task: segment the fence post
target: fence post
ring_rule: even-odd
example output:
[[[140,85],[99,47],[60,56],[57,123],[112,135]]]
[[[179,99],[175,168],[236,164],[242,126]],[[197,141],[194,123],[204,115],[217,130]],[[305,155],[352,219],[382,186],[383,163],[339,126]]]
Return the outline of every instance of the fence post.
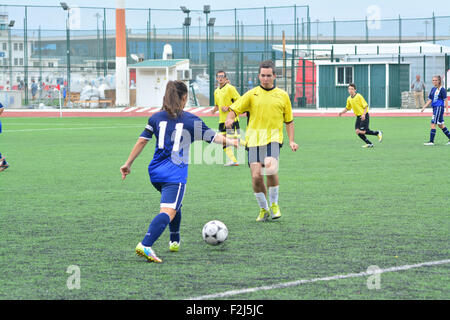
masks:
[[[307,7],[307,38],[308,48],[310,48],[311,42],[311,23],[310,19],[309,4]]]
[[[152,42],[153,48],[153,59],[156,59],[156,25],[154,25],[153,28],[153,35],[152,40],[153,38]]]
[[[234,8],[234,19],[235,35],[235,50],[237,53],[238,49],[238,35],[237,18],[237,10],[238,9]]]
[[[13,90],[12,88],[13,84],[13,80],[12,78],[13,73],[12,69],[13,64],[12,59],[12,49],[11,30],[11,26],[8,26],[8,58],[9,76],[9,90]]]
[[[436,42],[436,21],[434,11],[432,16],[433,28],[433,44],[437,43]]]
[[[294,5],[294,48],[297,48],[297,7],[298,6]]]
[[[151,59],[151,10],[149,7],[148,11],[148,15],[147,30],[147,59]]]
[[[425,84],[426,82],[426,55],[424,55],[423,58],[423,77]]]
[[[214,63],[215,57],[215,53],[213,52],[209,52],[209,60],[208,64],[209,68],[209,102],[210,106],[214,106],[214,90],[215,90],[214,86],[215,82],[214,82],[215,77],[214,72],[215,68]]]
[[[401,43],[402,39],[402,24],[400,14],[398,19],[399,31],[399,43]]]
[[[244,94],[245,90],[244,83],[244,52],[240,52],[240,86],[241,95]]]
[[[268,49],[268,36],[267,19],[267,15],[266,8],[264,5],[264,53],[264,59],[268,59],[266,57]]]
[[[43,91],[42,84],[43,79],[42,61],[42,51],[41,32],[41,26],[39,26],[38,33],[38,37],[39,55],[39,82],[38,80],[40,90],[39,95],[39,101],[42,97],[42,89]]]
[[[336,43],[336,21],[334,16],[333,19],[333,43]]]
[[[302,98],[303,100],[306,99],[306,82],[305,84],[306,71],[305,58],[300,59],[302,60]]]
[[[445,72],[446,70],[445,75],[445,88],[447,91],[448,87],[448,73],[447,69],[448,71],[450,67],[449,64],[449,57],[446,52],[445,55]]]
[[[28,88],[29,90],[28,81],[28,42],[27,31],[28,33],[27,26],[27,19],[28,21],[27,12],[27,6],[25,6],[24,30],[24,79],[25,99],[25,105],[29,105]]]
[[[304,28],[305,30],[305,25],[303,17],[302,18],[302,23],[301,21],[302,27],[302,32],[301,30],[302,38],[302,44],[306,43],[305,42],[305,34],[304,30],[305,32]]]
[[[239,87],[239,81],[240,79],[238,75],[239,71],[239,54],[241,50],[240,49],[240,35],[239,37],[240,32],[239,21],[237,21],[236,30],[236,50],[234,58],[235,58],[235,79],[236,83],[235,86],[238,87]],[[241,92],[240,92],[241,94],[243,93]]]
[[[295,98],[295,63],[296,49],[292,49],[291,65],[291,104],[294,104]]]
[[[369,31],[368,24],[367,15],[365,18],[365,39],[367,44],[369,41]]]
[[[108,76],[107,75],[107,48],[106,29],[106,8],[104,8],[104,12],[103,17],[104,15],[103,24],[103,69],[104,77]]]

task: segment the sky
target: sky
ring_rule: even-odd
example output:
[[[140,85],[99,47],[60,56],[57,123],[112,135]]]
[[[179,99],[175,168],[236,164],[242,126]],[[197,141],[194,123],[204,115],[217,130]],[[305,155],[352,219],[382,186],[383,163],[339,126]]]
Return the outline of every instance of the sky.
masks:
[[[141,0],[125,0],[126,7],[135,8],[158,8],[177,9],[182,5],[192,9],[201,10],[204,4],[209,4],[213,10],[237,8],[264,7],[302,5],[309,5],[312,19],[327,20],[332,20],[334,16],[337,20],[358,19],[363,19],[367,13],[367,9],[372,6],[377,6],[380,10],[381,18],[396,18],[400,15],[405,18],[422,17],[430,17],[434,11],[436,15],[450,15],[450,6],[448,10],[443,5],[444,1],[404,0],[353,0],[349,1],[345,0],[340,1],[332,0],[297,1],[281,0],[232,0],[222,1],[200,0],[186,0],[182,1],[176,0],[157,1]],[[115,7],[115,0],[65,0],[69,5],[86,6],[111,7]],[[47,5],[59,5],[60,1],[50,0],[0,0],[0,4],[13,4],[34,5],[38,4]]]
[[[430,18],[434,12],[436,16],[450,16],[450,9],[442,5],[443,1],[405,0],[343,0],[339,1],[333,0],[296,1],[284,0],[260,0],[256,1],[242,0],[213,1],[209,0],[170,0],[160,1],[138,0],[125,0],[126,8],[138,8],[147,10],[127,10],[127,28],[135,30],[146,30],[149,6],[153,9],[172,9],[176,12],[153,11],[151,15],[151,24],[159,29],[181,28],[185,17],[180,8],[181,4],[192,10],[201,10],[191,13],[192,26],[205,25],[205,17],[201,11],[204,4],[210,4],[212,11],[210,17],[216,17],[216,26],[234,26],[234,14],[232,10],[226,11],[213,11],[220,10],[238,8],[255,8],[284,6],[309,6],[311,22],[322,21],[333,21],[364,20],[366,16],[370,19],[398,19],[399,15],[403,18]],[[27,5],[32,6],[39,5],[56,6],[56,8],[28,8],[28,29],[57,30],[63,31],[65,27],[66,14],[59,6],[60,0],[0,0],[0,12],[8,12],[9,18],[16,21],[15,30],[23,29],[24,13],[24,8],[1,6],[2,5]],[[78,19],[74,19],[78,24],[71,24],[71,30],[95,30],[97,26],[97,19],[95,15],[103,16],[103,10],[97,9],[78,9]],[[271,9],[268,17],[269,23],[294,25],[293,8],[275,9]],[[264,10],[247,11],[242,9],[237,19],[245,25],[264,25]],[[85,7],[114,8],[117,0],[64,0],[72,7]],[[107,30],[114,30],[115,15],[114,10],[107,10]],[[417,22],[421,26],[414,26],[414,21],[404,23],[404,29],[420,28],[425,30],[428,26],[423,25],[424,21]],[[340,24],[339,32],[348,32],[356,25]],[[299,8],[297,18],[306,20],[306,8]],[[386,32],[391,32],[396,23],[382,24]],[[439,30],[450,30],[450,26],[438,25]],[[320,24],[326,28],[330,28],[332,24]],[[102,16],[99,24],[101,29],[102,21]]]

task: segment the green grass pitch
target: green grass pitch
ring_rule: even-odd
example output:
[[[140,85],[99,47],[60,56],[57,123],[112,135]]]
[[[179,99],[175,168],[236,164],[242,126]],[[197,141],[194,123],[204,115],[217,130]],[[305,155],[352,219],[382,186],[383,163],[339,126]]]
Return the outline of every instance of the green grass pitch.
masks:
[[[372,265],[385,268],[450,259],[450,199],[450,148],[444,135],[438,129],[435,147],[423,147],[429,136],[429,118],[371,118],[371,129],[383,129],[385,138],[381,145],[373,136],[374,149],[361,149],[363,142],[353,133],[354,118],[295,118],[298,152],[293,153],[285,142],[280,159],[280,207],[283,215],[279,221],[260,223],[254,222],[259,210],[251,188],[250,173],[245,163],[238,167],[224,167],[220,164],[190,164],[181,228],[182,246],[177,254],[168,251],[169,233],[167,229],[153,247],[164,263],[148,263],[134,253],[135,246],[143,237],[151,220],[159,211],[159,194],[149,182],[147,166],[153,154],[154,141],[150,142],[133,166],[131,175],[122,182],[119,170],[146,123],[146,118],[2,118],[4,131],[0,138],[0,150],[11,164],[10,168],[0,174],[0,211],[1,223],[0,268],[2,275],[0,299],[186,299],[234,290],[362,272]],[[313,282],[291,287],[263,290],[227,297],[233,299],[450,299],[450,264],[438,265],[380,274],[380,289],[368,289],[368,276]],[[215,219],[223,221],[229,228],[229,238],[222,246],[212,247],[203,242],[200,231],[206,222]],[[78,266],[80,271],[80,288],[71,290],[67,287],[69,266]],[[206,124],[217,128],[217,118],[205,118]],[[217,145],[216,152],[223,153]]]

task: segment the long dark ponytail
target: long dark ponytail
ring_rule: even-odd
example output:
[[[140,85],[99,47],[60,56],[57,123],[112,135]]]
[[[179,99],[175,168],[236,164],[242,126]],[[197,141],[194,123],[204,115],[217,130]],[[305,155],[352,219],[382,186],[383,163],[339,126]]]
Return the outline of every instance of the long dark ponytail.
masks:
[[[164,110],[168,113],[171,118],[177,118],[182,114],[184,106],[182,103],[183,98],[188,92],[187,87],[184,82],[180,81],[169,81],[167,84],[165,94],[163,100],[163,105],[162,110]]]

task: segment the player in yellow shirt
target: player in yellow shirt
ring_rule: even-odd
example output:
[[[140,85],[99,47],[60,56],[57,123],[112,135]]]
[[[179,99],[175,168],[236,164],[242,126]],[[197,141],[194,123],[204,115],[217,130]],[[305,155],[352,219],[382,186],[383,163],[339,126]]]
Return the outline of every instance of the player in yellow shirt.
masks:
[[[248,163],[251,171],[253,191],[261,210],[256,221],[266,221],[270,214],[272,219],[281,218],[281,212],[278,203],[279,186],[278,165],[278,160],[283,140],[283,123],[285,123],[290,147],[295,152],[299,147],[294,141],[294,124],[291,103],[288,95],[285,91],[274,86],[275,75],[275,66],[271,60],[261,62],[259,69],[260,86],[254,88],[245,93],[241,98],[230,107],[231,111],[228,115],[225,124],[227,128],[231,128],[236,115],[247,112],[249,118],[246,133],[246,139],[248,155]],[[267,178],[267,187],[264,181],[264,174]],[[267,200],[267,192],[269,197],[270,209]]]
[[[227,78],[225,71],[221,70],[216,73],[216,78],[219,84],[214,93],[215,106],[211,113],[215,114],[219,110],[219,133],[229,138],[239,138],[240,136],[239,116],[236,116],[230,129],[225,129],[225,121],[229,112],[229,107],[241,97],[235,87],[230,84]],[[223,145],[223,149],[230,161],[224,165],[227,166],[238,166],[238,162],[235,156],[231,146]]]
[[[372,148],[373,146],[372,142],[367,139],[366,135],[373,135],[378,136],[379,142],[381,142],[383,138],[383,134],[381,130],[379,131],[373,131],[369,129],[369,122],[370,118],[368,113],[369,109],[368,104],[362,95],[356,92],[356,84],[349,84],[348,91],[350,95],[347,99],[347,103],[345,108],[339,113],[339,117],[343,114],[352,109],[357,118],[355,124],[355,132],[366,144],[361,147],[366,148]]]

